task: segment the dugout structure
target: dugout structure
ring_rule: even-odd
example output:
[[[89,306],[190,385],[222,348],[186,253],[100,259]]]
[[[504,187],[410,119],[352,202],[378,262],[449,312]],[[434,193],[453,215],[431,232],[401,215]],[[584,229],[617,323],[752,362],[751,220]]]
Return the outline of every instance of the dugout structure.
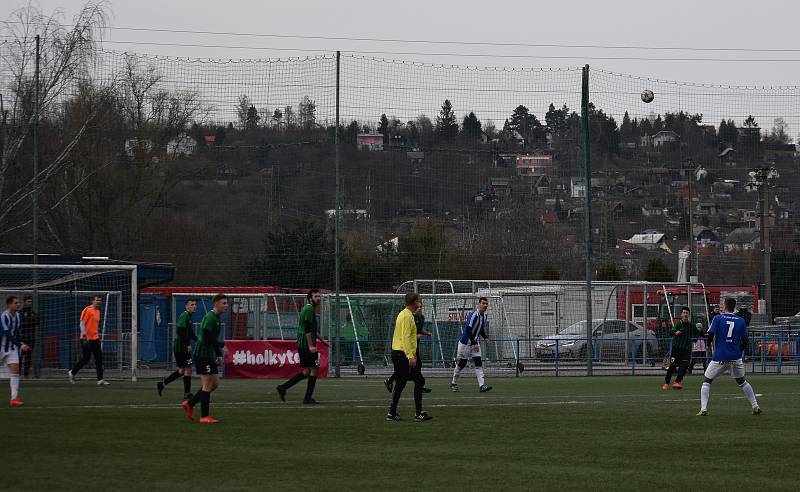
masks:
[[[99,295],[103,299],[99,331],[101,336],[107,377],[137,379],[139,355],[137,266],[124,264],[102,265],[56,264],[2,264],[0,268],[0,294],[4,300],[11,295],[19,296],[21,300],[30,295],[34,300],[34,310],[40,317],[34,340],[33,365],[34,375],[50,378],[66,378],[66,372],[80,357],[79,325],[80,312],[91,303],[92,296]],[[93,361],[80,375],[84,376],[93,373]]]

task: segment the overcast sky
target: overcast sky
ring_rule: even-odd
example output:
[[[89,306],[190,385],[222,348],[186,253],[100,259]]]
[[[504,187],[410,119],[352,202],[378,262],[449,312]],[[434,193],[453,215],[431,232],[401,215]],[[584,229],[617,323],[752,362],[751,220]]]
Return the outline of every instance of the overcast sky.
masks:
[[[755,2],[710,0],[705,2],[579,1],[563,0],[552,2],[523,1],[497,2],[466,0],[456,1],[408,0],[385,2],[311,0],[271,1],[243,0],[117,0],[112,2],[114,26],[313,36],[336,36],[426,40],[588,45],[661,46],[676,47],[719,48],[800,49],[796,36],[800,3],[791,1],[767,1]],[[120,31],[110,31],[107,40],[283,48],[279,51],[244,49],[107,44],[110,48],[179,56],[225,58],[268,58],[294,56],[308,52],[291,52],[284,49],[489,54],[485,57],[402,55],[382,55],[388,57],[473,65],[546,67],[590,65],[621,72],[684,81],[741,85],[795,85],[800,76],[800,61],[772,62],[663,61],[652,58],[679,58],[800,59],[800,52],[735,52],[483,46],[290,39]],[[84,2],[79,0],[40,0],[44,11],[61,8],[69,20]],[[0,4],[0,18],[7,19],[10,12],[26,2],[6,0]],[[567,56],[578,58],[511,58],[490,55]],[[636,57],[648,60],[591,59],[599,57]]]

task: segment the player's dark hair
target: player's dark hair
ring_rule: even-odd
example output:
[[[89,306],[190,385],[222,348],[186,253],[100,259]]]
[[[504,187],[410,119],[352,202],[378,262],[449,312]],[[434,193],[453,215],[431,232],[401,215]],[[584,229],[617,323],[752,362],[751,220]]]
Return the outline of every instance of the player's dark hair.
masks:
[[[485,301],[488,305],[488,299],[485,297],[480,297],[479,299],[479,303]]]
[[[315,293],[319,293],[320,291],[319,289],[315,288],[311,289],[307,292],[307,300],[310,301]]]
[[[92,297],[92,301],[95,301],[93,300],[98,299],[102,301],[102,296],[100,295],[93,295]]]
[[[192,302],[197,303],[197,299],[193,298],[189,298],[185,301],[185,305],[187,305]]]
[[[736,306],[736,299],[734,298],[726,298],[724,302],[726,310],[730,311],[728,312],[733,312]]]
[[[30,295],[25,295],[23,301],[33,300],[32,299],[34,298]]]
[[[221,293],[216,295],[212,298],[212,302],[215,303],[218,301],[225,299],[227,299],[227,297],[225,294],[221,294]]]
[[[405,306],[412,306],[420,297],[418,293],[412,292],[410,292],[405,294]]]
[[[8,306],[12,304],[15,300],[18,300],[18,297],[14,295],[13,295],[6,297],[6,305]]]
[[[691,313],[691,311],[689,307],[684,306],[683,308],[682,306],[681,312],[685,311]]]

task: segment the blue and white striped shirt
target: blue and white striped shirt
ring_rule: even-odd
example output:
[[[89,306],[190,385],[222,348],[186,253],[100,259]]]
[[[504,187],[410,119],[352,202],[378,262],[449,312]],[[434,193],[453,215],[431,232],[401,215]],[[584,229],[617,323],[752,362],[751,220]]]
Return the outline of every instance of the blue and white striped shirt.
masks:
[[[469,344],[474,345],[477,341],[477,337],[481,336],[485,339],[487,336],[485,331],[486,319],[486,313],[482,314],[476,309],[469,313],[464,324],[461,336],[459,342],[465,345]]]
[[[0,316],[0,351],[9,352],[17,348],[21,345],[19,337],[20,335],[20,318],[19,313],[11,314],[8,310],[4,310]]]

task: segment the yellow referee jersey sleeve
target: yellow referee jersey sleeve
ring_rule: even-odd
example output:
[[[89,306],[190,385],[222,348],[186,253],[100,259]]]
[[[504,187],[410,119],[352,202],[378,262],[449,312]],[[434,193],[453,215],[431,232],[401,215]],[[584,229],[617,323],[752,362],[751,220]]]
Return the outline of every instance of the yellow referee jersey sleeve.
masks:
[[[403,351],[409,360],[416,355],[417,347],[416,326],[413,315],[409,309],[405,308],[397,316],[395,329],[392,342],[392,350],[396,350]]]

